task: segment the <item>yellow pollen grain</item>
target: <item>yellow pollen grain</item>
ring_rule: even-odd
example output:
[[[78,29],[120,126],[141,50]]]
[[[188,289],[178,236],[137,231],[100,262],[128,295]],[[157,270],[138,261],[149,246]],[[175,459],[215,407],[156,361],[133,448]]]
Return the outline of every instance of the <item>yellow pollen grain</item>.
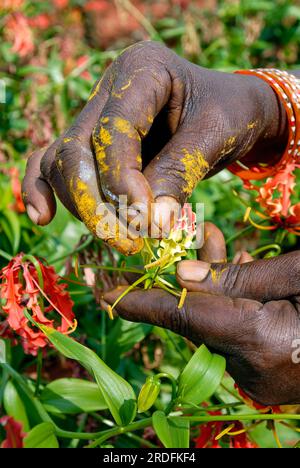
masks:
[[[125,134],[130,138],[140,140],[140,138],[137,132],[130,123],[130,122],[125,119],[118,117],[117,116],[114,120],[114,126],[116,130],[120,133]]]
[[[56,160],[56,164],[60,170],[61,168],[62,170],[63,163],[61,159],[59,158],[57,158]]]
[[[67,143],[72,141],[74,139],[70,137],[67,137],[63,139],[63,143]]]
[[[219,270],[215,270],[212,268],[210,268],[211,278],[212,282],[215,284],[219,282],[221,278],[223,273],[225,272],[227,268],[222,268],[224,269],[217,271]]]
[[[101,121],[101,123],[105,124],[109,122],[109,117],[102,117],[100,121]]]
[[[202,179],[207,172],[209,168],[209,164],[208,164],[200,150],[197,149],[191,152],[184,148],[183,151],[184,157],[180,160],[184,166],[185,171],[184,172],[184,177],[186,184],[183,188],[183,192],[189,195],[191,194],[195,186],[200,179]]]
[[[254,121],[249,123],[248,122],[247,129],[252,129],[256,127],[257,125],[257,121]]]
[[[97,84],[95,88],[91,93],[88,99],[88,101],[92,100],[98,93],[100,89],[100,88],[103,78],[104,74]]]
[[[148,115],[147,120],[150,124],[152,124],[154,120],[153,116],[149,116]]]
[[[129,80],[122,88],[121,86],[121,91],[124,91],[130,87],[132,83],[132,81],[130,78]]]
[[[233,145],[236,141],[236,137],[235,136],[231,136],[230,139],[229,137],[225,144],[227,146]]]
[[[101,125],[99,135],[102,143],[103,145],[108,146],[112,144],[112,138],[110,132],[102,126]]]

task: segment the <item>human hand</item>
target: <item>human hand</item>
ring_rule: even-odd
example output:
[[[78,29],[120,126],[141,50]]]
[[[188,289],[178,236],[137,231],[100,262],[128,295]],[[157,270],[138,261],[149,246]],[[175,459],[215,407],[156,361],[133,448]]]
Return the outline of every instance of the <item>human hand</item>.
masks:
[[[182,309],[177,309],[178,301],[175,297],[159,289],[145,290],[137,289],[127,294],[116,306],[116,311],[121,317],[131,321],[144,322],[167,328],[189,339],[197,345],[204,343],[212,350],[224,356],[227,363],[227,369],[240,387],[254,400],[264,405],[300,404],[300,352],[295,349],[300,339],[300,303],[299,299],[300,287],[300,252],[297,251],[269,259],[255,261],[244,251],[233,263],[224,263],[226,252],[224,239],[220,231],[212,223],[207,223],[205,229],[206,241],[199,253],[199,261],[184,260],[179,263],[177,269],[177,279],[180,285],[189,291]],[[104,301],[110,305],[114,302],[124,289],[121,287],[104,295]]]
[[[24,199],[30,218],[38,224],[44,225],[50,222],[55,213],[55,203],[54,192],[71,212],[82,220],[90,230],[125,253],[134,253],[143,246],[142,239],[121,239],[101,227],[101,218],[96,209],[106,200],[116,205],[119,195],[128,196],[128,204],[149,207],[154,200],[156,204],[152,216],[152,221],[161,227],[171,208],[186,200],[199,180],[231,163],[263,148],[264,155],[275,145],[280,146],[285,132],[285,114],[270,86],[257,77],[217,72],[197,66],[180,57],[163,45],[153,42],[141,42],[127,49],[114,61],[94,88],[88,102],[74,123],[49,149],[35,152],[29,160],[23,185]]]

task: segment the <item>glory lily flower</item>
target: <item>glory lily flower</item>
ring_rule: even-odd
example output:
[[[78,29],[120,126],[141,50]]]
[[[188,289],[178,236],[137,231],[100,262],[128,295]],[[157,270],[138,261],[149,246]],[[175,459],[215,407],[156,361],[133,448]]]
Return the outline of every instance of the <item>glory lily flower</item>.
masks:
[[[76,327],[76,322],[73,311],[73,303],[68,292],[64,289],[68,286],[59,282],[60,280],[53,267],[44,265],[40,260],[33,257],[29,258],[21,253],[11,260],[9,264],[0,271],[0,296],[5,302],[2,308],[4,312],[7,316],[6,321],[14,332],[21,337],[21,341],[25,352],[29,354],[36,355],[39,348],[43,348],[48,344],[47,339],[41,330],[31,324],[28,319],[24,314],[25,309],[31,314],[32,318],[35,322],[55,329],[65,334],[71,333]]]
[[[24,433],[22,428],[22,424],[14,419],[13,417],[9,416],[3,416],[0,420],[0,425],[2,425],[6,433],[6,438],[1,444],[0,448],[23,448],[23,440],[26,434]]]
[[[201,425],[199,428],[199,434],[194,440],[195,444],[195,448],[222,448],[220,441],[222,437],[226,435],[230,437],[229,442],[229,448],[257,448],[257,445],[248,439],[247,430],[240,421],[235,421],[230,425],[228,427],[224,421],[212,421]],[[223,414],[219,411],[215,412],[209,412],[209,414],[214,415],[219,415]]]
[[[256,190],[258,193],[256,200],[264,210],[265,214],[255,211],[262,219],[270,221],[271,225],[267,226],[261,226],[252,221],[249,215],[252,208],[248,208],[246,218],[257,228],[265,230],[274,230],[278,228],[282,228],[294,234],[300,235],[300,202],[292,206],[291,198],[293,194],[296,183],[296,177],[294,172],[296,168],[300,168],[300,165],[294,162],[290,162],[273,176],[267,179],[265,183],[259,187],[248,181],[244,181],[244,187],[247,189]]]
[[[12,52],[17,54],[22,58],[33,52],[34,48],[33,34],[30,28],[27,17],[23,13],[19,12],[11,13],[6,22],[6,33],[9,40],[13,41]]]
[[[162,276],[177,262],[187,255],[186,249],[191,248],[193,240],[196,234],[196,216],[193,212],[189,204],[185,204],[181,210],[180,216],[176,222],[167,239],[159,241],[156,239],[144,239],[144,247],[141,253],[143,260],[145,264],[144,269],[144,274],[136,281],[127,288],[118,298],[112,306],[107,306],[108,315],[113,319],[113,315],[112,311],[119,302],[126,294],[137,286],[143,284],[145,289],[149,289],[155,286],[162,288],[179,298],[178,308],[182,309],[186,296],[187,292],[186,288],[180,291],[170,282]]]

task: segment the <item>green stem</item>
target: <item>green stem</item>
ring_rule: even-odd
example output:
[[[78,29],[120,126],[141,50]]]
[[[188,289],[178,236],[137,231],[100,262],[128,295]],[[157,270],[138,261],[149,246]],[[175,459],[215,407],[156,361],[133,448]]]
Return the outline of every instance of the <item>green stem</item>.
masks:
[[[132,439],[149,448],[158,448],[157,446],[146,440],[140,437],[135,434],[129,432],[126,434],[124,434],[128,437]],[[114,423],[112,421],[105,418],[101,416],[96,413],[91,413],[94,419],[110,427],[116,427]]]
[[[171,374],[162,372],[160,373],[159,373],[154,376],[154,380],[158,380],[163,378],[167,379],[171,382],[172,388],[172,394],[171,401],[176,399],[177,391],[177,382],[176,380]]]
[[[57,263],[64,259],[73,255],[76,253],[80,252],[86,248],[93,240],[94,239],[93,236],[90,236],[85,242],[78,247],[72,251],[68,253],[54,259],[49,262],[52,264]]]
[[[124,297],[132,290],[137,286],[148,278],[149,278],[149,273],[146,273],[140,278],[129,286],[116,300],[112,306],[112,308],[113,310],[116,306],[122,299]]]
[[[273,249],[277,251],[279,256],[280,252],[281,254],[281,249],[280,245],[273,243],[274,244],[269,244],[258,248],[249,253],[251,254],[250,255],[254,257],[267,250],[273,250]]]
[[[103,432],[102,431],[102,435],[89,445],[85,448],[92,448],[96,447],[112,437],[129,432],[139,430],[152,425],[152,418],[147,418],[140,421],[134,422],[126,426],[122,427],[116,427]]]
[[[157,278],[156,277],[155,284],[157,285],[162,289],[171,294],[177,297],[181,297],[181,293],[176,291],[177,290],[173,290],[167,286]]]
[[[237,233],[229,237],[226,241],[226,245],[234,241],[241,236],[245,234],[254,230],[254,226],[250,225],[251,226],[248,226]]]
[[[38,349],[37,362],[37,374],[35,390],[34,396],[37,397],[39,394],[39,390],[41,379],[42,364],[43,360],[42,349],[40,348]]]
[[[284,414],[286,413],[278,414],[269,414],[253,413],[251,414],[246,414],[224,415],[197,416],[182,416],[181,418],[188,421],[193,422],[206,422],[229,421],[234,421],[238,420],[241,421],[264,420],[273,420],[271,421],[280,420],[300,420],[300,414]]]
[[[136,269],[134,268],[120,267],[106,266],[94,264],[80,264],[79,267],[82,268],[88,268],[105,270],[110,271],[126,272],[129,273],[143,274],[143,270]]]

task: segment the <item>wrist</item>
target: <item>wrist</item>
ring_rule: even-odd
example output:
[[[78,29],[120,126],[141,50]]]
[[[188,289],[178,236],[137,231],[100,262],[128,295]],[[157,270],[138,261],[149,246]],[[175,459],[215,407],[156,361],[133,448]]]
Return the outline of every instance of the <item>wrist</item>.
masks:
[[[256,120],[261,123],[261,128],[255,144],[250,153],[245,155],[246,159],[251,159],[260,158],[259,162],[263,163],[265,157],[268,162],[272,156],[278,155],[284,151],[288,141],[288,121],[286,112],[282,102],[270,85],[260,78],[256,76],[247,76],[250,86],[250,97],[256,105],[254,111]]]

